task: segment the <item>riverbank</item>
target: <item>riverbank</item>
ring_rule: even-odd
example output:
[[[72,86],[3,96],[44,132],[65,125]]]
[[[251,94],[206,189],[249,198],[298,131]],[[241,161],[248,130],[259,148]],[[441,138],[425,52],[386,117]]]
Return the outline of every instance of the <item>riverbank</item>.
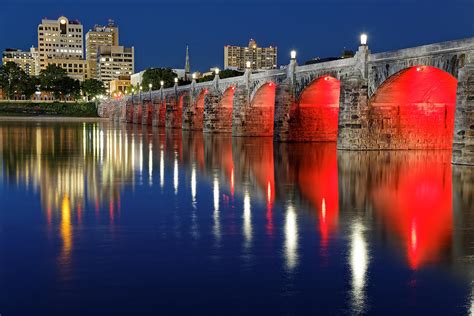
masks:
[[[46,117],[50,116],[55,117],[93,117],[97,118],[98,116],[97,107],[95,103],[91,102],[76,102],[72,103],[54,102],[34,102],[2,101],[0,104],[0,116],[7,117],[11,116],[20,117],[36,117],[34,116]]]
[[[0,122],[30,122],[34,121],[39,122],[91,122],[108,121],[108,118],[94,117],[79,117],[57,116],[2,116],[0,113]]]

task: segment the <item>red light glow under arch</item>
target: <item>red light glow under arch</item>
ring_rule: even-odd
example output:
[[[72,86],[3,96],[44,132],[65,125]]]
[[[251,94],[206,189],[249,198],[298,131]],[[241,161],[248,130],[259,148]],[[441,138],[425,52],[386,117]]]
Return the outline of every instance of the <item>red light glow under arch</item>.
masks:
[[[379,87],[369,102],[369,126],[371,133],[375,138],[375,143],[380,144],[382,148],[397,149],[450,149],[452,145],[456,97],[457,81],[453,76],[437,68],[428,66],[418,66],[405,69],[392,76]]]
[[[315,80],[304,89],[298,101],[290,114],[289,141],[337,141],[340,88],[340,81],[330,76],[324,76]]]

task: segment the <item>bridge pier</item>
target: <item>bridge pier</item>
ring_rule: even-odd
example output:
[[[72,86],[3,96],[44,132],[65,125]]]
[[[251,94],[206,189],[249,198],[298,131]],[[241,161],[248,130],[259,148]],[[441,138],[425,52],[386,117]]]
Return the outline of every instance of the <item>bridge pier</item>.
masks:
[[[166,103],[163,98],[163,95],[157,102],[154,107],[153,122],[153,126],[161,127],[165,127],[166,117]]]
[[[452,155],[452,162],[455,164],[461,164],[474,165],[474,63],[466,65],[459,70],[458,79],[454,134],[453,148]]]
[[[204,108],[200,108],[198,104],[197,105],[198,100],[194,96],[194,92],[192,88],[190,95],[186,93],[180,97],[180,100],[183,111],[182,125],[182,129],[188,131],[198,131],[203,129],[203,124]]]
[[[144,103],[143,107],[144,111],[143,112],[141,124],[146,125],[152,125],[153,117],[153,112],[154,114],[153,108],[153,104],[152,100],[144,100],[143,103]]]
[[[368,138],[369,134],[368,125],[368,99],[367,80],[355,74],[351,77],[341,80],[340,91],[340,103],[338,122],[338,130],[337,149],[356,150],[369,149]]]
[[[142,116],[143,102],[141,99],[139,102],[134,104],[134,108],[133,113],[132,123],[137,124],[141,124],[142,122]]]
[[[283,82],[276,87],[275,106],[274,135],[274,139],[279,142],[286,142],[290,141],[290,115],[292,106],[295,104],[295,100],[294,85],[289,82]]]
[[[166,99],[166,115],[165,126],[166,128],[181,129],[182,127],[182,108],[180,108],[179,103],[176,96],[171,96],[167,98]]]

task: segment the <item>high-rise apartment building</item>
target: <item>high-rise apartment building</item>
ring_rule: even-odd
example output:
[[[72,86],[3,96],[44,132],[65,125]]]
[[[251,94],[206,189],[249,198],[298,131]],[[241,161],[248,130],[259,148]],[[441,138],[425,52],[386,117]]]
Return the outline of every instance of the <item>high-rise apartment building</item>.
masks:
[[[41,23],[38,27],[38,50],[37,48],[40,71],[46,68],[48,64],[55,64],[60,66],[65,69],[68,74],[75,79],[84,80],[86,77],[87,65],[84,60],[83,41],[83,25],[78,21],[69,21],[66,17],[62,16],[55,20],[43,19]]]
[[[36,76],[35,50],[33,47],[30,51],[23,51],[19,49],[12,49],[8,48],[3,52],[2,57],[2,63],[5,64],[8,62],[14,62],[30,76]]]
[[[121,46],[100,46],[98,50],[97,75],[97,78],[107,84],[111,81],[125,76],[131,76],[134,72],[134,47],[129,48]]]
[[[247,47],[233,46],[228,45],[224,46],[224,69],[235,69],[242,70],[246,68],[248,62],[250,62],[250,68],[257,70],[277,69],[277,47],[270,46],[268,47],[258,47],[256,41],[251,38]]]
[[[86,35],[86,58],[88,65],[88,78],[97,78],[97,69],[98,51],[100,46],[119,46],[119,30],[112,20],[109,20],[108,26],[95,25],[93,29],[89,30]]]

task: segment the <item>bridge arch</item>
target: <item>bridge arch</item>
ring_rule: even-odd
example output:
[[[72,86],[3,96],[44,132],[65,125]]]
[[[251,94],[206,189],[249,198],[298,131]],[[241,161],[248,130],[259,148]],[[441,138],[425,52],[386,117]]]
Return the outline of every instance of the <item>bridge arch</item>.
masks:
[[[259,86],[255,91],[250,102],[250,108],[246,115],[246,129],[250,136],[273,136],[274,124],[274,112],[275,104],[276,84],[272,81],[268,81]]]
[[[369,100],[369,134],[374,148],[389,149],[451,149],[453,140],[454,118],[456,99],[457,79],[447,72],[435,67],[419,65],[404,69],[393,75],[383,82]]]
[[[204,116],[205,98],[208,93],[208,89],[206,88],[201,89],[198,94],[194,105],[194,109],[191,110],[194,114],[192,120],[192,129],[198,130],[202,130],[203,129],[204,121]]]
[[[216,130],[222,132],[232,132],[232,120],[234,104],[234,97],[236,86],[231,86],[224,90],[219,101],[216,116],[216,124],[219,126],[216,126]]]
[[[305,87],[290,110],[289,127],[289,141],[336,141],[338,132],[338,120],[340,92],[340,81],[334,77],[329,75],[325,75],[315,79]]]

